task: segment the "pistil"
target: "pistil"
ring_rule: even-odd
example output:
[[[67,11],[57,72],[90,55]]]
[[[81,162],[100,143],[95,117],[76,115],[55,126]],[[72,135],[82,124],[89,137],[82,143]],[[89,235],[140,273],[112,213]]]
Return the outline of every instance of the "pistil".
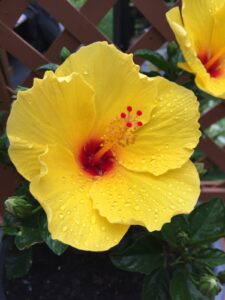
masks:
[[[205,67],[207,70],[211,68],[221,57],[225,55],[225,47],[224,47],[221,49],[213,56],[212,57],[205,65]]]

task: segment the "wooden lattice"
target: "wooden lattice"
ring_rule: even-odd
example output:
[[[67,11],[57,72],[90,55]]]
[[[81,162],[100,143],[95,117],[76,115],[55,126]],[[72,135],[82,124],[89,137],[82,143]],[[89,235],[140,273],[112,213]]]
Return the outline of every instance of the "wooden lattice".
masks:
[[[33,71],[28,77],[23,85],[30,86],[35,75],[35,69],[39,66],[51,62],[59,63],[59,51],[64,46],[74,52],[81,44],[88,44],[100,40],[109,40],[98,29],[97,24],[117,2],[117,0],[87,0],[83,7],[79,10],[71,6],[71,4],[65,0],[38,0],[38,3],[52,16],[64,25],[65,29],[53,43],[45,53],[40,53],[13,31],[13,28],[17,20],[29,3],[29,0],[0,0],[0,49],[11,54]],[[146,48],[153,50],[157,49],[167,41],[173,39],[173,35],[166,21],[165,14],[168,8],[163,0],[131,0],[137,8],[151,24],[150,28],[146,31],[129,47],[128,52],[133,52],[137,49]],[[205,155],[204,160],[207,166],[217,165],[221,170],[225,172],[225,149],[220,148],[214,141],[209,138],[203,138],[200,143],[200,147]],[[2,200],[13,193],[13,189],[18,183],[18,175],[14,174],[8,170],[1,169],[0,178],[1,185],[0,196]],[[214,196],[218,196],[225,199],[225,181],[218,181],[216,182],[202,182],[202,194],[201,199],[206,200]],[[207,128],[212,124],[225,117],[225,101],[212,109],[201,117],[201,123],[203,129]],[[10,104],[10,96],[13,92],[8,80],[6,68],[0,68],[0,97],[9,101],[4,104],[4,109],[9,110]],[[1,67],[5,64],[0,61]],[[0,51],[0,58],[2,57]]]

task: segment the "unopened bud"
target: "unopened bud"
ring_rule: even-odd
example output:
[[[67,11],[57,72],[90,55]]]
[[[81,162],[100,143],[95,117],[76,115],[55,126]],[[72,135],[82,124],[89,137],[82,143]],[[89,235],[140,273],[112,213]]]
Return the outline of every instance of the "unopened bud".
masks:
[[[203,295],[210,297],[214,297],[221,291],[221,287],[219,282],[217,278],[211,275],[205,275],[200,278],[199,287],[199,289]]]
[[[32,205],[27,202],[24,198],[18,196],[14,196],[9,198],[5,201],[5,208],[8,212],[17,217],[21,218],[29,216],[32,212],[33,208]]]

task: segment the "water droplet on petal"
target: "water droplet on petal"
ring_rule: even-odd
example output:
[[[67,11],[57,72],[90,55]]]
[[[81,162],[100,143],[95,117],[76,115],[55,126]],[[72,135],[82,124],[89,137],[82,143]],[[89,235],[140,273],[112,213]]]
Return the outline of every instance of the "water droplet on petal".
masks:
[[[67,231],[67,226],[63,226],[62,231],[65,232]]]
[[[94,224],[96,223],[96,219],[95,216],[92,216],[91,219],[91,223]]]
[[[134,208],[136,209],[134,210],[139,210],[140,208],[139,204],[138,206],[137,204]]]

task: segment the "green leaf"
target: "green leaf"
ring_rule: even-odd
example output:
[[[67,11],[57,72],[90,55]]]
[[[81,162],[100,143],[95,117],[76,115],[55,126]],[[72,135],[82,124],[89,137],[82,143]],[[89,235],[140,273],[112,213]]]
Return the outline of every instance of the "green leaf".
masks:
[[[135,53],[135,55],[144,59],[148,61],[161,70],[167,71],[169,66],[168,67],[168,62],[165,60],[163,56],[156,52],[147,50],[148,49],[145,49],[141,50],[137,50]]]
[[[42,242],[42,238],[40,235],[38,228],[34,227],[29,227],[29,225],[25,226],[22,226],[19,232],[15,238],[15,243],[17,247],[19,250],[23,250],[29,248],[35,244],[40,243]]]
[[[58,64],[50,63],[43,65],[37,68],[36,71],[38,73],[42,73],[46,71],[54,71],[58,68]]]
[[[55,254],[59,256],[63,254],[66,250],[68,247],[68,245],[62,243],[62,242],[55,240],[52,239],[50,234],[48,230],[47,224],[47,220],[46,215],[42,214],[39,219],[39,231],[41,236],[43,240],[47,245]]]
[[[151,275],[146,276],[144,283],[142,296],[142,300],[169,300],[171,299],[169,293],[169,276],[167,270],[163,268],[160,268],[152,273]]]
[[[170,283],[170,293],[172,300],[206,300],[209,298],[207,298],[200,293],[189,279],[187,273],[185,272],[176,272],[172,279]]]
[[[22,277],[27,274],[31,267],[32,263],[32,253],[31,249],[23,250],[25,251],[20,251],[14,247],[14,248],[8,251],[7,250],[5,262],[6,272],[6,274],[7,278],[12,279]]]
[[[60,52],[60,57],[63,63],[71,54],[71,53],[69,49],[65,47],[63,47]]]
[[[124,249],[119,250],[112,252],[110,256],[113,263],[117,268],[127,271],[135,272],[139,272],[149,274],[154,270],[158,268],[163,265],[165,258],[163,250],[162,245],[157,239],[149,234],[148,234],[138,239],[133,243],[129,245]]]
[[[222,251],[218,249],[206,248],[200,248],[198,252],[196,254],[196,263],[198,266],[198,262],[205,264],[208,266],[213,268],[214,267],[225,264],[225,252]]]
[[[176,43],[174,42],[170,42],[169,44],[168,42],[167,49],[167,55],[169,60],[171,60],[174,56],[178,56],[177,55],[180,51]]]
[[[6,235],[10,235],[14,236],[18,234],[18,228],[16,228],[16,227],[4,224],[3,223],[2,230],[3,228],[3,233]]]
[[[187,216],[183,215],[180,215],[173,217],[170,223],[165,224],[162,229],[161,232],[163,239],[171,245],[171,246],[176,247],[180,245],[180,241],[178,237],[178,235],[182,232],[187,233],[185,234],[189,235],[189,226],[187,218]]]
[[[199,205],[189,216],[190,230],[192,237],[192,244],[198,244],[211,243],[217,240],[225,235],[225,206],[222,200],[214,199],[207,203]]]

